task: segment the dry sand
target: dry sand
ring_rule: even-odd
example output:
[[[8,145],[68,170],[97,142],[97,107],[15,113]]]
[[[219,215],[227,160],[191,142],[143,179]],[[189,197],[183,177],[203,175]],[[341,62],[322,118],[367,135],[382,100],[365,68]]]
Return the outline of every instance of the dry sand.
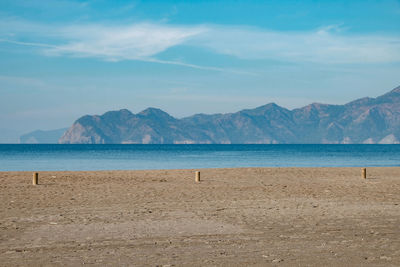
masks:
[[[257,265],[304,266],[400,266],[400,168],[368,168],[368,180],[361,179],[361,168],[241,168],[237,169],[201,169],[201,183],[194,183],[194,170],[123,171],[73,172],[40,172],[39,185],[32,186],[32,172],[0,172],[0,266],[28,265],[128,265],[207,266],[212,265],[235,266]]]

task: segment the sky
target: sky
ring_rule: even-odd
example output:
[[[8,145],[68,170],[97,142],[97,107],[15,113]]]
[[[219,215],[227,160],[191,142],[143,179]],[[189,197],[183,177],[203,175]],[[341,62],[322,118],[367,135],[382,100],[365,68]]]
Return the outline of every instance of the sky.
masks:
[[[0,143],[17,143],[20,135],[37,129],[48,130],[69,127],[77,119],[86,114],[102,114],[107,111],[126,108],[136,113],[148,107],[159,108],[178,118],[200,113],[226,113],[259,106],[273,102],[289,109],[301,107],[314,102],[341,104],[366,96],[376,97],[400,85],[400,0],[360,1],[337,0],[313,1],[254,1],[250,0],[236,1],[117,1],[95,0],[91,1],[55,0],[0,0]]]

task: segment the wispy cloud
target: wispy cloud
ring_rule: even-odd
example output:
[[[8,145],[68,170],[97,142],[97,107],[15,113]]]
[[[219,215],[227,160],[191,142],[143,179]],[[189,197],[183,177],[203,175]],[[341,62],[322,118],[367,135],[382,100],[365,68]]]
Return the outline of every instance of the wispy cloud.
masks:
[[[64,27],[46,27],[45,25],[35,24],[26,25],[20,21],[11,21],[8,22],[13,24],[17,31],[1,35],[9,37],[0,39],[0,42],[5,42],[19,45],[36,47],[41,48],[40,52],[48,56],[67,56],[76,57],[99,58],[108,61],[132,60],[181,66],[195,69],[234,73],[239,74],[254,75],[254,73],[238,70],[193,64],[177,60],[163,60],[156,57],[157,54],[166,50],[171,47],[184,43],[195,36],[199,36],[210,29],[203,26],[188,27],[182,26],[171,26],[155,24],[143,23],[126,26],[81,25],[76,25]],[[10,39],[29,35],[30,39],[44,39],[56,44],[41,43],[30,41],[21,41]]]
[[[47,48],[51,48],[55,49],[58,47],[55,45],[45,44],[41,43],[27,42],[17,41],[6,39],[0,39],[0,42],[4,42],[7,43],[20,45],[27,46],[42,47]]]
[[[229,68],[214,67],[210,66],[205,66],[187,63],[186,63],[179,61],[174,61],[162,60],[151,58],[147,58],[145,59],[137,59],[143,61],[163,64],[167,64],[180,66],[187,67],[195,69],[203,70],[207,70],[221,72],[227,72],[235,74],[241,74],[245,75],[258,76],[258,74],[254,72],[247,71],[241,70],[237,70]]]
[[[9,19],[0,21],[0,41],[38,47],[41,52],[48,56],[64,56],[98,58],[109,61],[134,60],[177,65],[206,70],[223,71],[225,68],[197,65],[196,63],[170,60],[163,60],[157,57],[158,54],[168,49],[182,44],[195,47],[205,48],[215,53],[228,55],[242,59],[251,60],[269,59],[283,62],[336,64],[383,63],[400,62],[400,36],[396,35],[360,34],[349,34],[342,28],[335,25],[304,32],[275,31],[257,28],[238,26],[204,25],[187,26],[151,23],[137,23],[123,26],[94,24],[61,26],[50,26]],[[237,73],[247,73],[242,70]]]
[[[343,32],[336,26],[331,26],[307,32],[287,32],[271,31],[262,29],[241,27],[230,27],[214,26],[194,41],[194,45],[200,45],[213,50],[218,53],[230,55],[245,59],[270,59],[291,62],[309,62],[329,64],[344,63],[375,63],[400,62],[400,36],[396,35],[374,35],[370,34],[362,35],[347,34]]]
[[[135,24],[130,26],[112,27],[94,25],[82,26],[72,26],[60,29],[67,42],[66,44],[59,45],[55,48],[45,51],[49,54],[60,55],[68,55],[88,57],[99,57],[110,60],[122,60],[127,59],[136,60],[150,57],[164,51],[168,48],[182,43],[194,36],[200,34],[206,30],[202,27],[187,27],[169,26],[150,24]]]

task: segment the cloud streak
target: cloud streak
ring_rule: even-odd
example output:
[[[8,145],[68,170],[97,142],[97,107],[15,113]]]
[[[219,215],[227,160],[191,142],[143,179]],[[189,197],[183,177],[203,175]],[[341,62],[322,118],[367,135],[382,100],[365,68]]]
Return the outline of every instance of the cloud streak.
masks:
[[[400,62],[400,36],[396,35],[351,35],[343,33],[337,27],[332,26],[307,32],[282,32],[242,27],[227,27],[215,26],[198,38],[196,41],[198,45],[206,47],[218,53],[230,55],[240,58],[253,60],[262,59],[270,59],[289,62],[306,62],[331,64],[387,63],[394,62]]]
[[[132,24],[134,25],[119,27],[111,27],[94,25],[84,26],[74,26],[63,28],[61,32],[67,43],[45,51],[49,54],[60,55],[67,55],[87,57],[98,57],[110,60],[136,60],[151,57],[169,48],[182,43],[194,36],[201,34],[205,29],[201,27],[186,27],[170,26],[151,24]]]
[[[50,26],[14,20],[5,22],[2,20],[0,26],[4,26],[7,22],[9,30],[5,31],[5,27],[0,27],[0,41],[36,47],[47,56],[66,56],[75,57],[98,58],[109,61],[134,60],[166,64],[171,64],[200,69],[216,71],[225,71],[222,67],[202,66],[195,63],[172,60],[163,60],[159,58],[158,54],[178,45],[183,45],[205,49],[213,53],[227,55],[246,60],[269,60],[298,63],[337,64],[375,64],[400,62],[400,36],[394,35],[361,34],[357,35],[347,33],[334,26],[303,32],[274,31],[263,29],[238,26],[204,25],[185,26],[150,23],[137,23],[129,25],[120,26],[92,24],[88,25]]]
[[[27,42],[16,41],[5,39],[0,39],[0,42],[4,42],[7,43],[20,45],[27,46],[39,47],[52,48],[54,49],[58,47],[54,45],[52,45],[39,43]]]

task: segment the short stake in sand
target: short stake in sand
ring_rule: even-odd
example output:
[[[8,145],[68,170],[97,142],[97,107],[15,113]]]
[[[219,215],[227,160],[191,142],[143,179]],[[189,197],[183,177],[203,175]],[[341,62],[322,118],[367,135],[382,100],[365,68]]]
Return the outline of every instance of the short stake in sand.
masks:
[[[200,182],[200,171],[196,171],[195,174],[195,182]]]
[[[32,183],[33,185],[37,185],[38,183],[38,178],[39,174],[36,172],[34,173],[33,174],[33,178]]]
[[[365,179],[366,179],[366,168],[362,168],[362,178]]]

